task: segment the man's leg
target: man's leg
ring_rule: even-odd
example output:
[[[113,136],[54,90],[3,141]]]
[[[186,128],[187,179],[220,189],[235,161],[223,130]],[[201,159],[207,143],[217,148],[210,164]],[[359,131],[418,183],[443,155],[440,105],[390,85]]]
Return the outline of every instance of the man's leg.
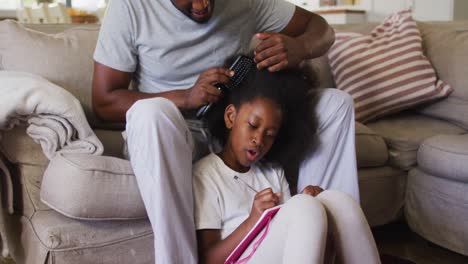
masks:
[[[192,141],[191,134],[180,112],[173,103],[166,99],[155,98],[137,101],[127,112],[127,123],[126,127],[128,148],[130,159],[154,234],[155,258],[156,263],[197,263],[197,258],[195,228],[193,218],[192,170]]]
[[[318,185],[325,189],[332,189],[341,191],[349,194],[359,202],[359,195],[356,160],[355,145],[355,131],[353,101],[351,97],[346,93],[336,89],[324,89],[320,97],[316,110],[318,118],[318,136],[319,142],[317,148],[306,159],[300,166],[297,191],[301,192],[304,187],[308,185]]]

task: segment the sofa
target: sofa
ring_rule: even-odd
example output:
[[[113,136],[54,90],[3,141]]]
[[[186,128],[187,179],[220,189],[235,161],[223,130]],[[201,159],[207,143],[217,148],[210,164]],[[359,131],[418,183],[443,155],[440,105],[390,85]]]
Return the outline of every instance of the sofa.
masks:
[[[10,130],[0,131],[0,157],[10,173],[13,187],[13,213],[7,210],[7,199],[3,199],[1,214],[2,254],[8,254],[18,263],[154,263],[153,234],[150,223],[147,219],[130,164],[123,156],[124,140],[121,135],[124,125],[102,123],[93,113],[91,103],[91,88],[93,68],[92,56],[99,31],[99,25],[22,25],[9,20],[0,22],[0,70],[34,73],[67,90],[80,101],[89,123],[104,146],[104,153],[99,156],[71,154],[60,154],[49,160],[39,145],[28,136],[24,125],[18,125]],[[456,89],[448,98],[389,116],[364,124],[356,122],[356,149],[362,208],[371,226],[381,226],[397,220],[406,219],[411,229],[433,243],[468,256],[468,21],[462,22],[418,23],[423,39],[424,50],[440,78]],[[326,56],[304,62],[303,69],[306,73],[313,70],[319,77],[321,87],[335,87]],[[368,33],[376,24],[337,25],[339,29]],[[0,170],[3,197],[7,188],[6,173]]]

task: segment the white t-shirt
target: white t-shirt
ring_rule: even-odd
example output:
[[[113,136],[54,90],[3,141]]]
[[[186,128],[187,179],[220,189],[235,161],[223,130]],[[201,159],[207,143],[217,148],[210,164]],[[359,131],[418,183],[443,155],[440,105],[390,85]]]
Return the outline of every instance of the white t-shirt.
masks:
[[[187,89],[193,85],[201,72],[212,67],[223,66],[227,57],[247,52],[251,37],[258,32],[279,32],[288,24],[294,14],[295,6],[283,0],[215,0],[212,17],[207,23],[201,24],[194,22],[174,6],[170,0],[111,0],[109,4],[104,20],[101,26],[98,40],[94,56],[94,60],[109,67],[126,72],[135,72],[132,82],[133,88],[142,92],[154,93],[177,89]]]
[[[249,216],[256,193],[247,187],[244,183],[233,178],[237,176],[258,191],[271,187],[275,193],[280,191],[283,196],[283,203],[291,197],[289,187],[284,175],[284,171],[280,168],[276,168],[260,164],[253,165],[247,173],[240,173],[233,170],[226,165],[218,155],[211,153],[196,163],[194,167],[194,179],[193,184],[195,203],[195,225],[197,230],[204,229],[221,229],[221,238],[224,239],[228,236]]]

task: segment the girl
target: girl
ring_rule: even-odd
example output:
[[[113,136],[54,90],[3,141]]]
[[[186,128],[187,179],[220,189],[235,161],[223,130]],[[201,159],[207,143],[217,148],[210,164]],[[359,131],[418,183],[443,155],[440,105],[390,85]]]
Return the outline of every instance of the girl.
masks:
[[[309,109],[313,109],[313,101],[307,91],[309,85],[301,75],[293,71],[285,71],[274,73],[262,70],[252,70],[243,83],[228,94],[223,102],[216,107],[225,107],[224,111],[215,110],[209,119],[212,133],[221,143],[223,147],[220,153],[212,153],[196,163],[194,170],[195,220],[197,234],[200,263],[223,263],[229,255],[258,220],[263,211],[281,203],[285,203],[281,209],[269,224],[268,233],[257,249],[253,248],[254,241],[241,257],[241,262],[248,260],[251,263],[323,263],[325,258],[325,249],[328,233],[333,237],[337,260],[346,263],[380,263],[375,243],[365,218],[359,206],[351,197],[337,191],[323,191],[319,186],[308,186],[297,195],[290,199],[290,191],[282,167],[293,160],[303,158],[308,149],[312,146],[314,131],[310,123],[314,116]]]

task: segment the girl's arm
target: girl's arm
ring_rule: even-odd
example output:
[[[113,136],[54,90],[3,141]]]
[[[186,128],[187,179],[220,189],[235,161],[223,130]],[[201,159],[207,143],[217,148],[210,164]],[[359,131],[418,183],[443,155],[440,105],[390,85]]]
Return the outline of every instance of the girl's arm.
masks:
[[[271,188],[268,188],[257,193],[254,199],[252,209],[248,218],[243,222],[227,237],[223,241],[221,238],[221,230],[217,229],[203,229],[197,231],[197,237],[199,256],[199,263],[204,264],[222,264],[230,254],[251,229],[255,224],[263,212],[266,209],[276,206],[279,202],[281,194],[273,192]]]
[[[199,264],[209,264],[224,263],[224,262],[230,254],[250,230],[255,223],[251,224],[247,218],[235,231],[234,231],[227,237],[223,240],[221,240],[221,230],[217,229],[205,229],[197,231],[197,237],[199,256]]]

